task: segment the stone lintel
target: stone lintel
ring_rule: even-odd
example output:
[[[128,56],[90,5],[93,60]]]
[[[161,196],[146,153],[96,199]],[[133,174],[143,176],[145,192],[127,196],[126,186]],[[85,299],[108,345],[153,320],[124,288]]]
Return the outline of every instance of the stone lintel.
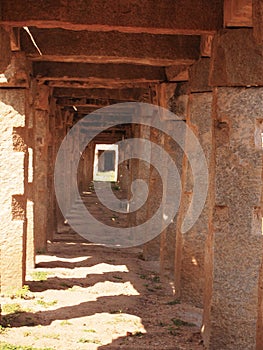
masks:
[[[53,80],[76,81],[83,81],[113,83],[117,81],[120,82],[155,82],[167,80],[166,79],[165,71],[163,67],[158,67],[124,64],[95,64],[55,62],[33,62],[33,75],[38,78],[39,81]]]
[[[98,32],[63,30],[65,29],[47,29],[31,28],[31,33],[43,55],[37,51],[29,36],[25,31],[21,32],[21,47],[32,60],[47,61],[77,62],[96,63],[124,63],[165,66],[175,64],[190,64],[199,58],[200,46],[200,37],[196,35],[192,36],[186,35],[151,35],[146,33],[136,34],[131,34],[115,32]]]
[[[145,0],[142,5],[141,0],[124,1],[119,4],[115,0],[88,2],[84,0],[70,1],[55,1],[49,0],[44,5],[33,0],[29,0],[22,2],[11,2],[7,0],[2,0],[1,7],[2,11],[1,18],[1,23],[19,27],[26,26],[31,26],[47,28],[58,27],[72,30],[115,31],[130,33],[173,34],[196,34],[214,32],[222,27],[223,23],[223,5],[222,1],[218,0],[213,1],[201,0],[193,4],[191,0],[180,0],[178,1],[168,0],[157,3],[151,0]]]
[[[149,94],[149,89],[144,88],[136,88],[114,89],[105,89],[107,88],[95,89],[89,88],[85,89],[63,88],[54,88],[53,97],[70,98],[78,98],[101,99],[113,99],[125,101],[137,101],[143,96]]]
[[[213,52],[212,56],[210,80],[209,84],[212,86],[263,86],[263,47],[256,44],[253,34],[253,30],[248,28],[243,28],[241,29],[227,29],[220,32],[215,36],[213,47]]]

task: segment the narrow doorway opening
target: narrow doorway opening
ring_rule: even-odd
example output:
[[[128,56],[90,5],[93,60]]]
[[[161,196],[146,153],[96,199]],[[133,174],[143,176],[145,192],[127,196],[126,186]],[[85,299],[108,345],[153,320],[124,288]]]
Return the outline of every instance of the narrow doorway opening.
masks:
[[[118,177],[118,145],[114,144],[96,144],[95,147],[94,165],[93,170],[94,168],[93,175],[93,181],[101,181],[116,182]]]

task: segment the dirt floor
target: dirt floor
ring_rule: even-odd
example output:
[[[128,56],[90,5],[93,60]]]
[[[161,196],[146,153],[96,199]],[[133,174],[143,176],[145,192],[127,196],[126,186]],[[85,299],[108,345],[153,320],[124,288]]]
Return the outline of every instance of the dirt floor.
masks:
[[[118,249],[109,248],[88,242],[72,231],[70,227],[62,225],[55,236],[55,241],[48,244],[48,253],[38,256],[36,268],[28,274],[26,283],[29,288],[18,291],[10,291],[9,296],[1,296],[2,314],[2,326],[0,330],[0,349],[17,349],[13,347],[5,347],[2,343],[62,350],[102,349],[149,350],[166,349],[175,350],[179,349],[192,350],[203,349],[200,333],[202,310],[184,304],[174,298],[171,285],[161,283],[158,273],[158,262],[147,262],[142,259],[142,252],[140,248]],[[112,213],[99,205],[92,189],[85,197],[86,204],[94,216],[99,215],[108,224],[125,226],[126,214],[113,218]]]

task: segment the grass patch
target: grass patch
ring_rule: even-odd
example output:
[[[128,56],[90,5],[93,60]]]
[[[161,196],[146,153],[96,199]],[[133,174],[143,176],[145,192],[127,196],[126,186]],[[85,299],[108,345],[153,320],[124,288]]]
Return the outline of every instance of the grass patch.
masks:
[[[30,295],[30,290],[28,285],[24,285],[22,288],[18,289],[11,290],[4,294],[4,296],[6,296],[12,299],[18,298],[19,299],[24,299],[26,300],[33,299],[33,296]]]
[[[64,320],[60,322],[61,327],[62,326],[71,325],[73,324],[67,320]]]
[[[2,307],[2,312],[5,314],[9,314],[20,313],[24,311],[21,306],[20,304],[16,303],[12,303],[10,304],[4,304]]]
[[[75,292],[73,291],[78,291],[82,288],[79,286],[73,286],[69,288],[68,287],[68,291]]]
[[[132,335],[138,337],[142,337],[143,335],[143,333],[139,331],[137,331]]]
[[[179,299],[175,299],[175,300],[170,301],[165,304],[167,305],[174,305],[181,304],[181,301]]]
[[[101,345],[101,342],[99,340],[95,339],[80,338],[78,341],[78,343],[91,343]]]
[[[0,334],[2,334],[6,333],[8,329],[5,327],[1,325],[0,326]]]
[[[24,337],[27,337],[31,335],[33,333],[29,331],[26,331],[23,333]]]
[[[184,320],[174,318],[172,319],[171,320],[175,326],[180,327],[182,326],[193,327],[195,326],[195,324],[183,321]]]
[[[57,304],[59,302],[56,300],[52,300],[54,301],[47,302],[43,300],[37,300],[37,304],[43,306],[44,308],[48,308]]]
[[[95,333],[97,332],[93,329],[85,329],[82,331],[89,333]]]
[[[154,276],[153,278],[152,276],[152,281],[158,283],[160,283],[160,277],[158,276]]]
[[[113,310],[108,313],[112,314],[121,314],[122,312],[122,310]]]
[[[36,348],[29,346],[20,346],[14,345],[7,343],[0,342],[0,350],[55,350],[52,348]]]
[[[49,333],[51,334],[47,334],[41,335],[44,337],[50,339],[54,339],[59,340],[60,339],[60,335],[56,333]]]
[[[68,288],[71,286],[69,283],[62,282],[61,281],[60,286]]]
[[[179,334],[177,328],[171,327],[169,327],[169,333],[174,336],[177,336]]]
[[[122,280],[123,278],[119,276],[115,275],[112,277],[115,279]]]
[[[43,271],[35,271],[31,273],[31,276],[34,281],[46,281],[48,277],[50,274],[49,272]]]

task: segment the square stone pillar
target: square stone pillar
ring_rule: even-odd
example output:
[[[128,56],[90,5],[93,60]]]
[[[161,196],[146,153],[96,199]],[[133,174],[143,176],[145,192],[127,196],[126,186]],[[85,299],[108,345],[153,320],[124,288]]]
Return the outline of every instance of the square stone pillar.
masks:
[[[258,328],[262,322],[262,284],[259,279],[262,262],[262,165],[262,142],[261,135],[258,131],[258,126],[263,120],[263,88],[226,88],[217,88],[214,95],[215,111],[214,132],[215,136],[214,163],[214,175],[212,176],[215,194],[213,215],[210,227],[210,238],[207,245],[206,285],[204,319],[202,330],[207,349],[228,349],[234,350],[244,349],[249,350],[262,349],[262,344],[257,346],[257,334],[262,336],[262,329]],[[261,309],[261,320],[259,316],[259,309]]]
[[[202,331],[206,347],[210,349],[236,349],[257,350],[262,349],[262,227],[262,146],[263,94],[262,83],[263,61],[262,48],[254,39],[252,29],[229,29],[221,31],[215,36],[211,58],[210,84],[214,86],[213,115],[214,122],[213,131],[213,165],[210,170],[210,191],[214,196],[214,202],[209,225],[209,236],[206,247],[206,258],[205,269],[206,281],[204,305],[204,320]]]
[[[47,238],[48,206],[49,191],[48,188],[48,155],[49,133],[49,93],[50,95],[49,87],[44,85],[35,85],[36,93],[34,97],[34,172],[33,178],[34,194],[34,220],[35,244],[36,252],[42,252],[46,250]]]
[[[27,163],[26,128],[25,105],[26,94],[24,89],[2,89],[0,91],[0,151],[1,183],[0,198],[1,244],[1,292],[4,293],[13,288],[20,288],[24,285],[25,275],[26,249],[26,201]]]
[[[185,150],[182,174],[182,190],[181,203],[178,215],[175,260],[175,289],[177,294],[182,300],[199,307],[203,307],[203,303],[205,280],[204,262],[205,256],[205,245],[209,230],[209,207],[211,204],[209,198],[209,193],[207,193],[207,198],[202,211],[198,219],[190,229],[186,232],[182,233],[182,225],[189,208],[190,204],[193,199],[194,180],[191,168],[193,164],[189,164],[188,157],[191,152],[195,156],[196,149],[192,149],[192,143],[191,139],[186,138]],[[211,160],[212,144],[212,93],[208,92],[190,93],[189,100],[186,124],[192,130],[196,138],[199,142],[206,159],[209,170]],[[193,159],[197,167],[200,160],[196,157]],[[200,191],[197,187],[195,190]]]
[[[185,84],[169,83],[159,84],[156,95],[157,103],[162,107],[174,113],[174,115],[170,115],[168,120],[167,115],[163,115],[162,117],[165,122],[164,126],[166,131],[172,136],[159,132],[152,140],[162,147],[167,155],[174,163],[180,177],[182,172],[183,151],[179,144],[184,140],[185,135],[184,135],[177,131],[180,130],[180,123],[183,123],[186,118],[186,113],[188,97],[185,93],[184,88],[180,88]],[[177,212],[171,223],[166,227],[164,227],[164,222],[161,230],[160,241],[160,272],[162,281],[170,286],[173,294],[175,292],[174,283],[175,249],[176,251],[176,225],[178,217],[177,218]],[[175,186],[181,186],[181,183],[176,184],[177,179],[172,179],[169,174],[168,164],[163,164],[166,169],[165,175],[162,181],[162,192],[166,205],[171,208],[176,205],[176,201],[179,201],[179,198],[170,198],[169,193],[168,194],[169,188],[168,184],[174,183]]]
[[[163,192],[163,187],[162,180],[159,175],[159,174],[152,164],[157,160],[158,155],[154,153],[154,151],[150,149],[149,160],[149,164],[151,164],[148,170],[148,178],[149,194],[147,202],[147,212],[146,219],[150,219],[155,213],[162,198]],[[143,255],[146,260],[158,261],[160,257],[160,235],[159,235],[148,242],[144,244],[143,251]],[[162,147],[163,145],[164,138],[160,131],[153,128],[149,128],[149,140],[152,142],[157,144]],[[162,229],[160,225],[160,234]]]

